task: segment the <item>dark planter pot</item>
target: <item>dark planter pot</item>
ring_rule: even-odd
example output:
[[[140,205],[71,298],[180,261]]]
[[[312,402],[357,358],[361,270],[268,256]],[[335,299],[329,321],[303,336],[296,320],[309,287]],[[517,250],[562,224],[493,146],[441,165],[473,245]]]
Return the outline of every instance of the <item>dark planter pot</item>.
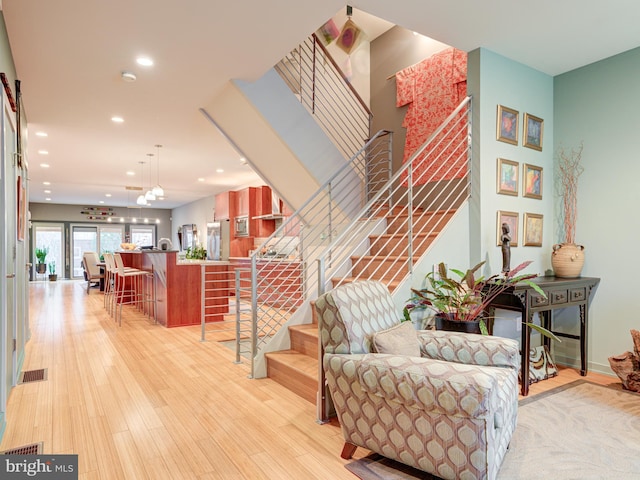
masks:
[[[481,334],[480,325],[480,320],[470,321],[458,321],[452,319],[452,314],[437,314],[435,317],[436,330],[450,331],[464,333],[472,333]]]
[[[49,274],[49,280],[52,281],[56,281],[57,279],[57,274]]]
[[[36,273],[41,274],[42,274],[46,273],[47,265],[44,263],[40,263],[36,264]]]

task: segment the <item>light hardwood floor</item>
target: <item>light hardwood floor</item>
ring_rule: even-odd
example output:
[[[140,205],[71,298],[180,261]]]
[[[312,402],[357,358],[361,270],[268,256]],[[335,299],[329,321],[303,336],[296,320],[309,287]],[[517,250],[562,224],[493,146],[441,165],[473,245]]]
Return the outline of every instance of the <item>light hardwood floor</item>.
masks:
[[[338,424],[318,425],[315,420],[315,406],[268,379],[253,380],[248,378],[249,366],[233,364],[234,352],[215,341],[200,342],[200,327],[163,328],[132,310],[125,310],[122,328],[103,310],[103,296],[97,291],[86,294],[84,283],[60,281],[55,283],[33,282],[30,294],[31,339],[28,345],[23,370],[48,368],[48,380],[17,386],[12,390],[7,411],[8,422],[0,450],[43,441],[45,453],[71,453],[79,455],[79,479],[131,479],[354,479],[339,456],[343,443]],[[573,369],[563,369],[558,377],[531,386],[531,396],[581,377]],[[604,384],[619,384],[616,378],[591,373],[587,379]],[[368,451],[357,449],[356,458],[366,455]]]

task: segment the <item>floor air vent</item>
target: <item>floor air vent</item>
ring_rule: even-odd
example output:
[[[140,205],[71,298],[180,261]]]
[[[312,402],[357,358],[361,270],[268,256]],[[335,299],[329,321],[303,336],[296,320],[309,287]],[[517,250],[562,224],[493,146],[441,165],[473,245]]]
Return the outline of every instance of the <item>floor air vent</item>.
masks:
[[[38,455],[43,453],[43,442],[38,442],[40,443],[36,443],[15,448],[0,452],[0,454],[7,455]]]
[[[18,382],[20,384],[40,381],[47,380],[47,369],[40,369],[27,371],[23,371]]]

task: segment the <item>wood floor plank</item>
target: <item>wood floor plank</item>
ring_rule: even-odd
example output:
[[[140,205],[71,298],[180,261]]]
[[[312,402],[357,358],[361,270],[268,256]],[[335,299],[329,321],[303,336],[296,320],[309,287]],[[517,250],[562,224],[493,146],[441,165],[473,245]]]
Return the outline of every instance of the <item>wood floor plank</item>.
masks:
[[[30,339],[27,344],[23,370],[48,368],[47,381],[15,386],[8,399],[7,424],[0,450],[42,441],[45,453],[79,454],[79,478],[84,480],[143,479],[248,479],[265,480],[322,479],[353,480],[353,475],[344,468],[346,461],[339,457],[343,442],[339,425],[334,421],[322,426],[316,422],[315,406],[270,379],[249,379],[249,363],[234,364],[235,352],[222,344],[211,340],[200,342],[200,327],[163,328],[131,308],[123,308],[123,324],[120,328],[104,309],[102,295],[94,291],[88,296],[82,282],[33,282],[30,289]],[[575,369],[561,369],[558,377],[532,385],[529,392],[534,395],[581,378]],[[606,385],[620,385],[618,379],[590,373],[587,379]],[[354,458],[361,458],[369,452],[358,448]]]

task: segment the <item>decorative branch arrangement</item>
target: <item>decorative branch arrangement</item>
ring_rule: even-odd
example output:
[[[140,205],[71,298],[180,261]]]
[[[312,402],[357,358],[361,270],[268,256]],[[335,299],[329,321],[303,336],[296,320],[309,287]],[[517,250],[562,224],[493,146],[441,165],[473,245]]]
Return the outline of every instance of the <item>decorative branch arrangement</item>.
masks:
[[[583,142],[575,149],[568,151],[564,148],[560,147],[557,154],[559,160],[558,165],[559,178],[563,200],[563,218],[565,238],[565,243],[575,243],[575,233],[577,217],[577,193],[578,179],[585,169],[581,164],[581,159],[583,148]]]

